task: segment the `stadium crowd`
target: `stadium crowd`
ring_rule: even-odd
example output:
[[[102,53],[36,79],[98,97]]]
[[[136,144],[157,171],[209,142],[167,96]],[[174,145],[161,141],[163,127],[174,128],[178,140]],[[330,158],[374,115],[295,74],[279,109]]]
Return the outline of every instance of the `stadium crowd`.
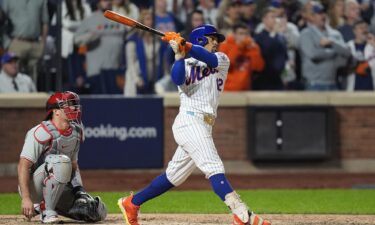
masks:
[[[173,52],[167,44],[149,33],[120,25],[105,18],[102,14],[107,8],[130,17],[164,32],[171,31],[180,32],[183,37],[188,39],[190,32],[199,25],[206,23],[214,24],[222,34],[226,34],[226,41],[221,44],[219,50],[227,54],[231,61],[225,91],[272,90],[300,90],[319,91],[342,90],[352,91],[363,90],[375,90],[375,1],[371,0],[186,0],[61,0],[61,21],[57,17],[57,5],[60,0],[0,0],[1,7],[0,16],[1,59],[0,92],[18,92],[53,91],[51,85],[56,78],[56,62],[62,60],[63,89],[74,91],[80,94],[123,94],[128,97],[144,94],[156,94],[178,90],[170,78],[169,72],[174,59]],[[59,32],[62,36],[61,51],[57,51],[56,42]]]

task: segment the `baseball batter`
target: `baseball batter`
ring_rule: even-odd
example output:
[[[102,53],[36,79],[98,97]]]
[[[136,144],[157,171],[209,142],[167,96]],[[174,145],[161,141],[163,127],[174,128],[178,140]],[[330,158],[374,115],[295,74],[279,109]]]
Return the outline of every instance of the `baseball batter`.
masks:
[[[224,89],[225,82],[230,63],[228,58],[224,53],[216,52],[219,43],[225,40],[224,36],[218,32],[214,26],[206,24],[194,29],[190,35],[190,43],[183,44],[184,40],[177,34],[172,32],[167,33],[163,39],[168,41],[175,54],[175,61],[171,73],[172,79],[178,86],[181,105],[177,116],[172,127],[175,140],[179,145],[165,172],[153,180],[150,185],[138,193],[119,199],[118,204],[128,225],[138,225],[138,211],[143,203],[162,194],[170,189],[183,183],[197,166],[202,171],[210,182],[215,193],[222,199],[232,212],[234,217],[234,225],[248,224],[253,225],[271,225],[268,221],[264,220],[249,210],[245,203],[241,201],[239,195],[234,191],[226,177],[224,167],[216,149],[212,137],[212,127],[215,122],[220,95]],[[188,51],[191,58],[184,59]]]
[[[58,92],[50,96],[46,104],[47,115],[46,120],[29,130],[26,136],[24,145],[20,156],[20,160],[18,165],[19,185],[19,189],[22,200],[22,213],[29,219],[35,215],[40,213],[41,223],[55,223],[59,221],[58,214],[77,220],[81,220],[89,222],[95,222],[105,219],[107,211],[105,206],[98,196],[94,198],[84,191],[78,165],[78,154],[81,143],[83,139],[82,124],[80,120],[81,114],[81,107],[78,95],[72,92]]]

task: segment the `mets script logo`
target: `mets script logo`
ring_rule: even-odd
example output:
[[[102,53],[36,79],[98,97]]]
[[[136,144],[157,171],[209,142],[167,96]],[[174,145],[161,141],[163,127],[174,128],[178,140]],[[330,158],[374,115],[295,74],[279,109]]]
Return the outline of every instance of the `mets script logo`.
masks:
[[[197,66],[192,66],[191,69],[190,73],[190,77],[186,79],[185,84],[188,85],[195,83],[196,80],[199,81],[205,78],[206,77],[210,76],[210,75],[218,72],[218,70],[214,68]]]

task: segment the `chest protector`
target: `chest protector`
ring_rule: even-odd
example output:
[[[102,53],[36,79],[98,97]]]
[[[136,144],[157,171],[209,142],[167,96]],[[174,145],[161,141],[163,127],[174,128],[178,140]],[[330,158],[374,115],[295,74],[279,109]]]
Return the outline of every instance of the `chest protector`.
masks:
[[[34,134],[34,136],[38,142],[44,145],[44,152],[40,157],[37,164],[41,165],[45,160],[46,156],[53,154],[57,155],[62,154],[68,156],[71,160],[78,149],[81,141],[82,131],[81,126],[75,123],[71,123],[71,132],[67,134],[61,134],[57,128],[53,125],[51,121],[43,121],[37,129]]]

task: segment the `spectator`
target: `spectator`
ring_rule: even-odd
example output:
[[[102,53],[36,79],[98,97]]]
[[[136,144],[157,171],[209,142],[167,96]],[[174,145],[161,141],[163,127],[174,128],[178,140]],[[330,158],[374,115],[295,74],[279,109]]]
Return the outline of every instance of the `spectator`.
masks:
[[[302,74],[306,81],[306,89],[314,91],[322,91],[337,90],[338,88],[336,81],[336,74],[339,67],[345,65],[350,54],[349,48],[347,48],[341,35],[338,31],[326,25],[326,14],[323,7],[320,3],[314,2],[313,7],[312,24],[301,32],[300,41],[300,52],[302,60]]]
[[[166,5],[167,3],[166,7],[168,12],[172,12],[175,15],[179,14],[179,10],[183,7],[183,1],[185,0],[166,0]]]
[[[139,16],[139,10],[137,6],[129,0],[112,0],[112,10],[119,13],[123,15],[131,18],[135,20],[138,20]]]
[[[204,16],[202,11],[200,10],[195,10],[190,14],[188,16],[188,20],[186,23],[186,25],[184,31],[181,32],[181,36],[188,40],[190,34],[192,30],[201,25],[204,24]]]
[[[112,10],[120,14],[131,18],[135,20],[138,20],[139,18],[139,8],[133,3],[129,0],[112,0]],[[125,39],[131,35],[135,30],[133,28],[126,26],[124,27],[125,31],[125,35],[124,39]]]
[[[20,69],[28,74],[31,74],[35,84],[37,84],[37,70],[38,72],[37,64],[43,53],[48,31],[49,19],[46,0],[16,0],[18,1],[10,0],[3,0],[3,10],[11,22],[12,26],[6,38],[4,46],[9,51],[13,52],[19,56]]]
[[[164,62],[167,46],[168,45],[160,40],[153,45],[153,35],[149,32],[138,30],[128,39],[126,46],[126,63],[127,63],[125,75],[125,83],[124,92],[125,96],[134,96],[137,94],[154,94],[154,83],[164,76]],[[152,14],[149,9],[141,11],[139,21],[147,26],[152,26]],[[157,66],[157,71],[154,71],[153,64],[153,59],[156,58]],[[154,47],[155,51],[152,51]],[[154,55],[155,52],[158,55]]]
[[[360,14],[360,9],[357,0],[346,0],[345,5],[345,21],[343,25],[338,27],[338,29],[342,35],[345,42],[347,42],[354,39],[353,26],[355,22],[361,19]]]
[[[356,22],[353,26],[355,38],[347,43],[350,48],[352,55],[358,63],[353,73],[348,76],[347,85],[347,91],[368,90],[374,90],[375,85],[374,84],[375,80],[374,77],[375,71],[370,70],[368,58],[373,65],[374,54],[373,52],[374,48],[372,44],[375,44],[375,40],[374,36],[369,34],[368,24],[364,21],[361,20]]]
[[[282,1],[281,7],[282,6],[285,10],[285,11],[288,21],[294,23],[298,20],[296,20],[298,17],[300,13],[301,8],[302,10],[303,5],[300,0],[289,0],[285,1]]]
[[[283,37],[284,37],[286,42],[288,53],[288,61],[286,62],[284,71],[282,74],[282,79],[283,83],[287,86],[289,82],[295,81],[296,77],[296,54],[298,46],[299,37],[300,35],[297,27],[294,23],[289,22],[286,14],[286,10],[284,5],[276,5],[279,7],[274,7],[274,11],[276,16],[276,26],[275,24],[276,29],[275,31]],[[264,25],[262,22],[256,29],[256,33],[260,33],[264,29]]]
[[[225,36],[231,33],[233,29],[234,24],[238,23],[240,20],[240,9],[242,5],[242,4],[241,0],[222,0],[220,8],[223,13],[224,14],[219,13],[224,16],[219,16],[217,22],[219,31],[225,35]]]
[[[329,24],[332,28],[336,29],[340,26],[344,24],[344,14],[345,0],[330,0],[328,6],[328,12]]]
[[[121,75],[121,71],[119,71],[123,52],[123,43],[124,27],[118,23],[109,20],[102,15],[104,11],[111,8],[111,4],[110,0],[97,0],[97,7],[98,9],[82,22],[76,31],[74,39],[76,44],[81,45],[86,45],[87,47],[86,59],[87,65],[87,81],[90,86],[90,92],[93,94],[117,94],[122,92],[122,88],[118,87],[116,81],[116,77]]]
[[[365,49],[365,61],[366,59],[368,63],[370,68],[373,85],[373,91],[375,87],[375,50],[375,37],[373,34],[369,34],[367,42],[368,44]]]
[[[371,33],[375,34],[375,1],[371,1],[370,3],[369,1],[369,7],[368,11],[373,12],[369,14],[372,14],[368,17],[372,18],[370,20],[370,26],[371,24],[370,29]]]
[[[253,71],[259,72],[263,70],[265,64],[263,59],[261,53],[259,46],[254,42],[250,35],[249,29],[247,25],[242,23],[240,23],[233,26],[233,34],[229,35],[226,39],[219,47],[219,51],[225,53],[230,60],[230,65],[226,82],[224,89],[226,91],[245,91],[251,89],[251,76]]]
[[[374,15],[374,10],[373,6],[375,6],[375,2],[372,0],[358,0],[359,6],[360,4],[361,17],[366,23],[370,24],[371,22],[371,17],[375,16]]]
[[[199,4],[197,7],[197,9],[201,10],[204,14],[205,19],[205,23],[215,25],[213,26],[217,26],[218,10],[215,5],[215,1],[213,0],[199,0]]]
[[[270,7],[264,9],[262,15],[262,23],[264,24],[264,28],[259,34],[255,35],[255,39],[259,46],[260,46],[262,55],[265,62],[265,67],[263,72],[259,73],[259,77],[254,77],[253,86],[253,90],[282,90],[284,87],[281,77],[285,67],[288,58],[287,53],[287,47],[285,37],[279,32],[279,28],[276,23],[276,16],[274,8]]]
[[[19,73],[18,67],[18,63],[19,57],[13,53],[8,52],[3,55],[1,59],[2,69],[0,75],[0,93],[12,93],[17,92],[21,93],[36,92],[35,86],[33,82],[29,76],[21,73]]]
[[[83,92],[82,90],[85,82],[86,76],[84,69],[84,56],[79,53],[79,46],[74,45],[74,34],[77,30],[83,20],[91,15],[91,9],[89,5],[83,0],[64,0],[62,6],[62,39],[61,54],[63,61],[63,65],[64,75],[68,75],[64,82],[69,81],[64,85],[67,89],[76,91],[79,93]],[[56,24],[56,14],[52,20],[52,24]]]
[[[296,24],[299,30],[300,31],[307,27],[311,22],[312,12],[312,0],[307,0],[303,5],[301,10],[300,11],[300,12],[296,19]]]
[[[166,0],[155,0],[155,28],[163,32],[179,31],[183,30],[183,25],[172,13],[168,12],[166,8],[167,4]]]
[[[243,0],[243,4],[241,8],[240,7],[241,20],[245,23],[247,24],[252,35],[253,35],[256,27],[259,23],[260,22],[258,18],[255,15],[255,14],[257,7],[256,2],[255,4],[254,0]]]
[[[196,6],[195,0],[167,0],[167,5],[168,3],[167,10],[167,11],[172,12],[182,24],[186,24],[187,23],[189,19],[188,16],[195,10]]]
[[[4,50],[3,49],[3,35],[6,34],[6,28],[8,27],[7,24],[7,18],[5,14],[2,9],[2,4],[0,1],[0,55],[2,55]]]

